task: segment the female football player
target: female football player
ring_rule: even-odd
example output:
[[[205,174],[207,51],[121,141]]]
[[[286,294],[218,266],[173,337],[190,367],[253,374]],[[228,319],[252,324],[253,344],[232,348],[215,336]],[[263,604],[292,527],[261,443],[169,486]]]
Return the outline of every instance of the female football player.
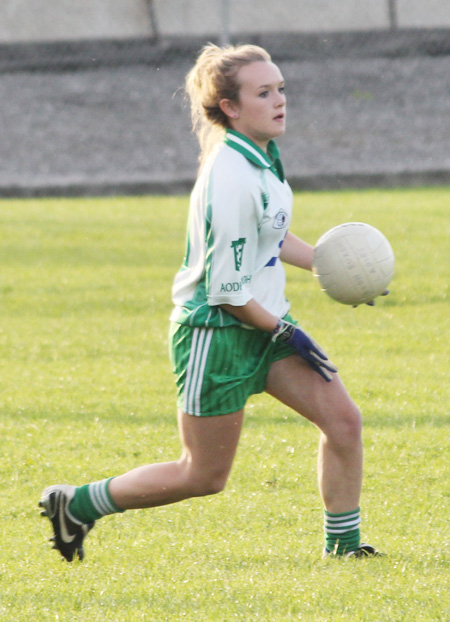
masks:
[[[285,297],[284,262],[311,271],[313,248],[289,231],[293,199],[274,139],[284,134],[286,126],[286,100],[283,74],[264,49],[250,45],[221,48],[211,44],[204,47],[186,80],[193,122],[201,148],[201,166],[191,197],[186,252],[173,286],[174,309],[171,317],[170,350],[178,391],[178,420],[183,452],[177,461],[142,466],[122,475],[82,486],[54,485],[44,490],[40,504],[53,525],[55,546],[68,561],[83,556],[83,540],[96,521],[104,515],[137,508],[150,508],[222,491],[229,476],[240,435],[246,401],[253,394],[265,391],[311,421],[320,431],[318,470],[319,491],[324,505],[325,554],[361,556],[378,554],[373,547],[360,543],[360,497],[362,473],[361,416],[326,354],[289,315],[289,304]]]

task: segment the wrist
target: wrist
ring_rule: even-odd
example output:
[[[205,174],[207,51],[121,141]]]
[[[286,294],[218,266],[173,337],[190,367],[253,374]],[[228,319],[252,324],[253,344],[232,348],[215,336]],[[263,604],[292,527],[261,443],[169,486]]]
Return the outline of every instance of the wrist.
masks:
[[[273,329],[272,334],[272,341],[276,341],[282,334],[285,330],[286,326],[286,322],[284,322],[281,318],[279,319],[278,319],[276,327]]]
[[[290,338],[290,334],[288,334],[289,323],[284,321],[280,318],[278,321],[276,326],[272,332],[272,341],[276,341],[277,339],[281,339],[282,341],[286,341]]]
[[[276,327],[272,333],[272,341],[276,341],[278,340],[284,342],[291,343],[292,340],[297,330],[298,330],[293,324],[282,319],[279,319]]]

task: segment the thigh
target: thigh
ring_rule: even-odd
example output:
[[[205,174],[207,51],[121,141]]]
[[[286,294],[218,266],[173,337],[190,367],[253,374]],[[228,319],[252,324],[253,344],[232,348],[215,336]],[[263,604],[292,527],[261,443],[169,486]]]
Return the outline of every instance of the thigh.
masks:
[[[230,471],[239,441],[244,415],[243,410],[221,416],[209,417],[196,417],[179,410],[178,416],[179,428],[184,454],[184,459],[188,461],[192,470],[201,475],[213,472],[220,473],[227,475]]]
[[[333,374],[332,382],[327,382],[300,357],[295,355],[280,360],[273,363],[269,372],[265,391],[315,424],[324,432],[335,426],[340,426],[347,417],[359,418],[359,411],[350,397],[338,374]]]

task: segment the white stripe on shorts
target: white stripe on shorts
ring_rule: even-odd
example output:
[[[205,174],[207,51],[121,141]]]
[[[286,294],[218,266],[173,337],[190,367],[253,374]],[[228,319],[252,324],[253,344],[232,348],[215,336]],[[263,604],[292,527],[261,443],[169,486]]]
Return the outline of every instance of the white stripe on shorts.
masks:
[[[214,330],[213,328],[205,328],[195,328],[193,334],[191,349],[187,370],[185,386],[184,403],[184,408],[185,412],[197,415],[201,415],[201,393],[207,358]]]

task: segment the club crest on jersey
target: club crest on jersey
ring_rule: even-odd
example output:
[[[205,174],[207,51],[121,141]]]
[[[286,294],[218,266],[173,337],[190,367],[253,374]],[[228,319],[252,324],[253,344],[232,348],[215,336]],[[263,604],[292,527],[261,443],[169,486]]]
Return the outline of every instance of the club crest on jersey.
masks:
[[[246,238],[241,238],[235,241],[232,241],[231,246],[234,252],[234,256],[235,266],[236,271],[240,271],[242,264],[244,246],[246,242]]]
[[[281,208],[274,218],[273,224],[273,228],[278,229],[283,229],[286,225],[288,217],[287,213],[282,209]]]

